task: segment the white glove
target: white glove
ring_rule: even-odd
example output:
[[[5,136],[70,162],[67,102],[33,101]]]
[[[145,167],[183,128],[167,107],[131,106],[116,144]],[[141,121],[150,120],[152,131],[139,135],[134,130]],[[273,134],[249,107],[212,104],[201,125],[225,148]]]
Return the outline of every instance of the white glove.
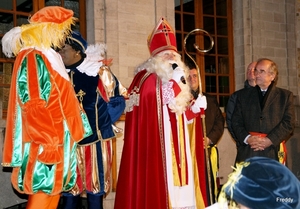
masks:
[[[206,96],[199,94],[197,99],[196,99],[194,103],[191,107],[191,109],[194,113],[198,113],[200,112],[200,108],[203,108],[205,111],[207,108],[207,103]]]
[[[185,76],[184,70],[180,67],[176,67],[174,71],[173,72],[172,79],[176,81],[178,83],[182,82],[181,81],[181,78],[184,78]]]

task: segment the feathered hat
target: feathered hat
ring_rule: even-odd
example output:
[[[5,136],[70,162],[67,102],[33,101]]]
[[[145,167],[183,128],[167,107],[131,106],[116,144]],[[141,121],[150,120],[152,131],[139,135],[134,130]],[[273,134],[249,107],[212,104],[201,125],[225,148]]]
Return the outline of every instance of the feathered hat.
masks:
[[[223,205],[228,199],[231,204],[231,207],[237,207],[237,203],[241,204],[249,208],[264,209],[291,209],[300,208],[300,182],[296,177],[287,167],[275,160],[264,157],[252,157],[237,165],[234,172],[229,175],[229,178],[222,188],[219,198],[220,205]]]
[[[174,32],[174,31],[170,25],[165,18],[162,17],[158,22],[156,26],[152,32],[149,36],[147,42],[148,42],[148,46],[151,56],[154,56],[160,52],[166,50],[173,50],[177,52],[177,47],[176,38]]]
[[[6,33],[2,39],[2,46],[4,54],[8,57],[12,57],[17,55],[22,48],[29,47],[38,47],[47,49],[53,47],[61,47],[64,43],[65,36],[71,33],[71,25],[75,24],[77,18],[73,17],[73,11],[62,7],[56,6],[49,6],[43,8],[30,17],[29,18],[29,23],[12,29]]]

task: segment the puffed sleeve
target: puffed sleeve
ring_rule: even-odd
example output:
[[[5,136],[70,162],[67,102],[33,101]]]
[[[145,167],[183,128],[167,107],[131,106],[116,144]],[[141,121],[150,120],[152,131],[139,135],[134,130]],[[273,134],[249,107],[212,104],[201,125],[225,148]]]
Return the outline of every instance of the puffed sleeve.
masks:
[[[45,57],[35,53],[29,53],[24,59],[19,69],[18,79],[18,96],[21,104],[23,125],[24,130],[23,131],[32,142],[41,145],[42,149],[38,157],[38,160],[46,164],[55,164],[61,161],[62,157],[58,150],[58,145],[59,139],[52,116],[47,108],[47,104],[51,91],[52,86],[50,78],[50,74],[44,61]]]

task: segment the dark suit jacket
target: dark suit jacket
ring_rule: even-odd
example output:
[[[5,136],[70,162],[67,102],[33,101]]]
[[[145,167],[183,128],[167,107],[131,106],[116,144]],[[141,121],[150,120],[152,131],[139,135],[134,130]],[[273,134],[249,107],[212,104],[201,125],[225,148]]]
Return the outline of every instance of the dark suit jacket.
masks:
[[[239,162],[253,156],[263,156],[278,160],[278,152],[280,143],[290,137],[293,131],[295,123],[295,115],[293,101],[293,95],[290,91],[276,87],[275,85],[271,84],[268,89],[264,103],[263,110],[261,107],[260,100],[261,96],[259,87],[253,88],[243,89],[237,98],[237,102],[235,110],[232,116],[232,127],[235,135],[238,141],[237,154],[236,162]],[[250,146],[244,143],[244,139],[249,135],[249,132],[258,132],[267,134],[267,136],[272,142],[274,144],[262,151],[253,151]]]
[[[239,94],[241,94],[243,89],[242,89],[235,91],[230,97],[226,106],[226,122],[228,130],[230,133],[233,139],[237,142],[236,137],[234,134],[232,126],[232,122],[231,121],[234,110],[236,105],[236,101]],[[245,80],[244,84],[244,88],[249,88],[253,87],[248,83],[248,80]]]
[[[221,137],[224,131],[224,123],[225,121],[216,98],[215,96],[210,95],[206,93],[202,94],[206,96],[207,102],[207,108],[205,111],[205,116],[206,132],[206,136],[212,141],[213,145],[217,144]]]

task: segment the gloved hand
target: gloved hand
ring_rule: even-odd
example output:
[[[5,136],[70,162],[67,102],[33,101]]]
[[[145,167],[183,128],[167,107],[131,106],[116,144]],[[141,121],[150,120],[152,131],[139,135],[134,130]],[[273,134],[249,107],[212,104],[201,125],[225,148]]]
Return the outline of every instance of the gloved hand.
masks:
[[[194,103],[191,107],[191,109],[194,113],[198,113],[200,112],[200,108],[203,108],[205,111],[207,107],[207,103],[206,96],[199,94],[197,99],[196,99]]]
[[[182,82],[181,81],[181,78],[184,78],[185,76],[184,70],[180,67],[176,67],[174,71],[173,72],[172,79],[176,81],[178,83]]]

